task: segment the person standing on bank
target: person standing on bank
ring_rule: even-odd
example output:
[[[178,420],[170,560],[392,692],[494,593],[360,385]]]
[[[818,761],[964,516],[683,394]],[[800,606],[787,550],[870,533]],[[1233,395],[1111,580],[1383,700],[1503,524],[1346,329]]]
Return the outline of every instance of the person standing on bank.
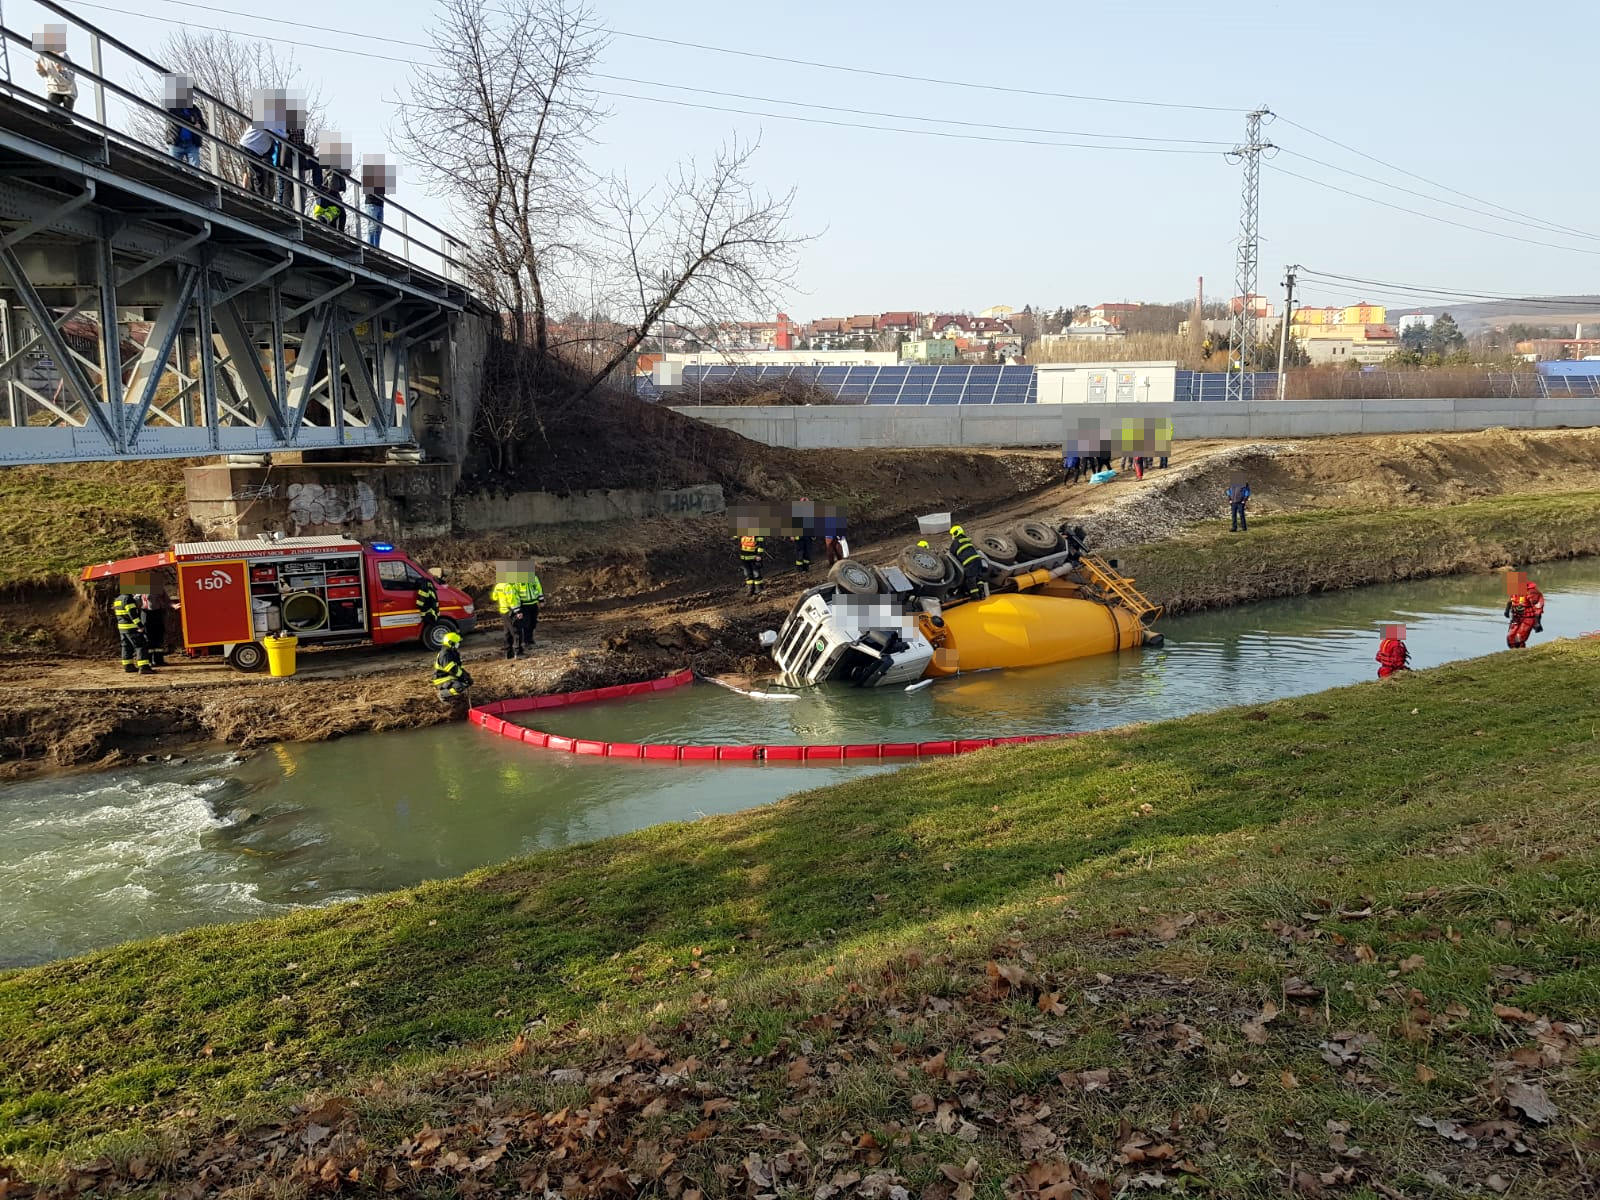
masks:
[[[124,672],[144,674],[152,673],[148,647],[141,623],[139,605],[134,592],[135,583],[126,582],[113,603],[112,610],[116,623],[121,649],[121,662]]]
[[[159,667],[166,665],[164,659],[166,644],[165,618],[170,606],[169,599],[160,584],[153,583],[147,592],[137,595],[141,627],[152,666]]]
[[[514,583],[519,603],[518,615],[520,647],[516,653],[521,654],[534,645],[533,636],[538,620],[540,607],[543,597],[542,586],[537,575],[535,564],[528,562],[523,564]]]
[[[1226,494],[1230,506],[1231,532],[1248,531],[1246,511],[1251,494],[1250,487],[1243,474],[1235,474]]]
[[[440,616],[439,600],[435,582],[431,576],[425,575],[424,580],[418,587],[416,593],[417,607],[425,628],[439,620]]]
[[[491,593],[491,599],[498,605],[504,636],[505,656],[508,660],[523,652],[522,636],[521,603],[517,588],[511,577],[513,567],[508,564],[502,564],[497,581]]]

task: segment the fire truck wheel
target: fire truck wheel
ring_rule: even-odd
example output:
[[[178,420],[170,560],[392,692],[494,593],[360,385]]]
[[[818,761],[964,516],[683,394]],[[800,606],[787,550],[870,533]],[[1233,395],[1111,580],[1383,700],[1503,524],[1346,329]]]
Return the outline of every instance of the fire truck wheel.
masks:
[[[443,639],[446,634],[457,629],[455,622],[447,618],[442,618],[437,621],[427,623],[424,628],[421,639],[425,647],[429,650],[436,653],[443,648]]]
[[[1036,556],[1041,556],[1053,553],[1060,549],[1062,542],[1061,537],[1054,528],[1044,523],[1028,521],[1009,528],[1008,534],[1022,552]]]
[[[238,643],[229,653],[227,659],[229,665],[238,670],[246,672],[255,672],[261,670],[266,662],[266,654],[263,646],[258,642]]]

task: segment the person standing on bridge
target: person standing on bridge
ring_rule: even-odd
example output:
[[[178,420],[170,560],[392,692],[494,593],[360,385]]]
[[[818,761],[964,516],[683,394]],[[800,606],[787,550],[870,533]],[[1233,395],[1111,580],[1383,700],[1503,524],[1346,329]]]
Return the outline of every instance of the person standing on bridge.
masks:
[[[367,219],[366,242],[370,247],[378,248],[383,227],[386,193],[394,184],[394,169],[386,165],[383,157],[374,155],[364,159],[361,169],[364,214]]]
[[[68,112],[73,110],[77,93],[75,74],[70,65],[71,60],[66,48],[66,26],[59,24],[47,24],[38,29],[32,47],[40,53],[36,63],[36,72],[46,80],[47,100]]]
[[[204,109],[196,102],[191,81],[183,75],[169,75],[165,82],[165,109],[168,117],[165,132],[168,149],[172,159],[197,169],[201,167],[202,134],[209,131]]]

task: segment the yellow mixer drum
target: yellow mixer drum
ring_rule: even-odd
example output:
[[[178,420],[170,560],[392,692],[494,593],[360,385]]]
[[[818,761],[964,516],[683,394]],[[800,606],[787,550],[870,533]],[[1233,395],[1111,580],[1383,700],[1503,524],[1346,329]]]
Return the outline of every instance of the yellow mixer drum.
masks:
[[[942,615],[946,625],[946,641],[925,674],[939,676],[982,669],[1038,666],[1138,647],[1144,643],[1144,629],[1137,616],[1127,610],[1085,600],[1024,593],[998,595],[946,609]]]

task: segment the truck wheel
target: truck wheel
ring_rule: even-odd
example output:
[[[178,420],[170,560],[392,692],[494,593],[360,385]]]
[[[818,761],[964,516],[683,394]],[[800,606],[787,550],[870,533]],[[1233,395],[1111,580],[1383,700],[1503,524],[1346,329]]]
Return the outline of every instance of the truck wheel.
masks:
[[[1060,549],[1062,543],[1060,535],[1046,523],[1028,521],[1012,527],[1007,531],[1014,542],[1018,545],[1019,551],[1035,557],[1051,554]]]
[[[898,556],[898,564],[903,572],[914,582],[926,585],[938,585],[944,582],[946,574],[945,556],[925,547],[912,545],[904,548]]]
[[[876,570],[870,566],[855,560],[846,559],[835,563],[829,571],[828,577],[841,591],[856,595],[874,595],[880,593],[882,587]]]
[[[1011,538],[1002,534],[980,533],[976,540],[976,545],[982,554],[993,563],[1008,565],[1016,561],[1018,554],[1018,544]]]
[[[443,648],[444,634],[458,630],[455,622],[448,618],[440,618],[439,620],[426,623],[421,636],[422,643],[428,650],[436,653]]]
[[[235,669],[245,672],[257,672],[266,664],[266,653],[261,643],[252,641],[235,645],[227,657],[228,664]]]

